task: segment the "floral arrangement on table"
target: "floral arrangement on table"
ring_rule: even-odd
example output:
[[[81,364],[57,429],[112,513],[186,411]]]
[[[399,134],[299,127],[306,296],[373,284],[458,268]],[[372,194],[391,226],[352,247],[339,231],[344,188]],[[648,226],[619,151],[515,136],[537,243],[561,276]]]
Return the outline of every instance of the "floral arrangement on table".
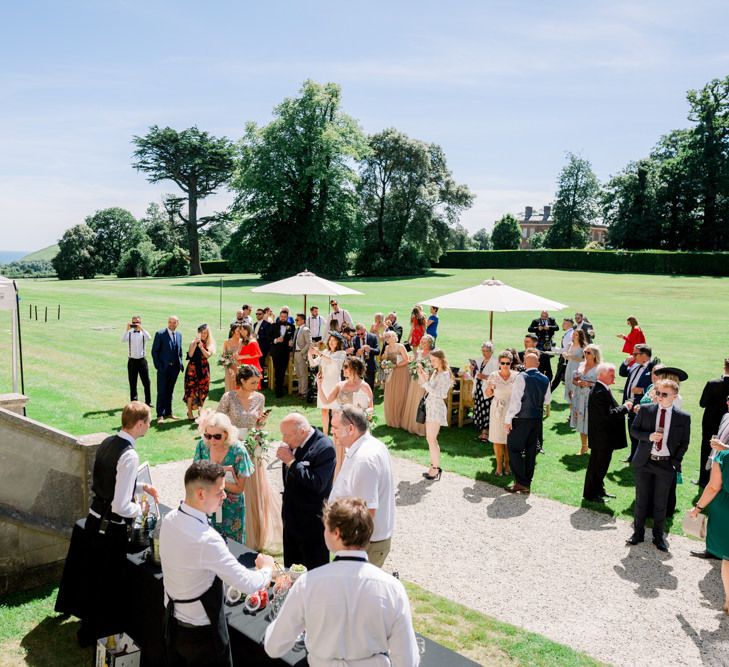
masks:
[[[410,375],[413,380],[419,380],[418,368],[423,368],[429,376],[433,369],[428,357],[424,359],[415,359],[408,362],[408,368]]]
[[[233,368],[236,364],[236,356],[232,350],[223,350],[220,358],[218,364],[222,366],[226,369]]]
[[[272,442],[267,431],[259,429],[250,429],[247,434],[243,442],[249,454],[254,461],[261,460],[271,446]]]
[[[384,382],[385,381],[389,380],[395,367],[395,365],[393,361],[387,359],[380,361],[380,368]]]

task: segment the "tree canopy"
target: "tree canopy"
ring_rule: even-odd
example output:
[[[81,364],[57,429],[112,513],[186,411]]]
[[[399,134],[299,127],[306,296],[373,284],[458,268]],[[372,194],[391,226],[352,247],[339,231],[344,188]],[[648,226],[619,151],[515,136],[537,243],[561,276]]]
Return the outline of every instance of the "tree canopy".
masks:
[[[496,223],[491,235],[491,242],[494,250],[511,250],[518,249],[521,241],[521,231],[516,217],[512,213],[507,213]]]
[[[85,221],[88,226],[94,233],[95,237],[93,242],[97,264],[97,272],[104,274],[113,274],[116,270],[123,252],[137,240],[141,232],[141,227],[138,222],[128,210],[116,207],[96,211],[94,215],[88,216]]]
[[[84,278],[93,278],[96,273],[97,264],[94,252],[95,233],[87,224],[79,224],[67,230],[58,242],[59,248],[58,252],[51,262],[60,280]]]

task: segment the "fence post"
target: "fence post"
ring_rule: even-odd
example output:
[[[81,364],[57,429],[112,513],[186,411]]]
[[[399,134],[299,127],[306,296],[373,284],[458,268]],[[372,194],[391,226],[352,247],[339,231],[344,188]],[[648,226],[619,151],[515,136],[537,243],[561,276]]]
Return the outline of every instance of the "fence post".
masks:
[[[61,306],[59,303],[58,308],[58,310],[57,319],[60,320],[61,310]]]
[[[48,320],[48,307],[46,305],[45,309],[45,313],[44,320],[46,323]]]
[[[32,304],[29,304],[29,319],[31,319],[32,321],[33,308]]]
[[[34,307],[35,313],[35,319],[37,322],[38,318],[38,311],[37,306]]]

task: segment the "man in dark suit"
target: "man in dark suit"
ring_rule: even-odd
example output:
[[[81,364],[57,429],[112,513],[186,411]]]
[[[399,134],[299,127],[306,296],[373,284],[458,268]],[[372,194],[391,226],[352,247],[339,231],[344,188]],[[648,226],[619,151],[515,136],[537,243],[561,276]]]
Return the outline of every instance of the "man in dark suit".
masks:
[[[652,350],[648,345],[639,344],[635,346],[633,354],[622,363],[619,369],[619,376],[627,378],[623,392],[623,403],[630,401],[634,406],[639,403],[647,388],[652,384],[651,373],[652,368],[655,363],[652,359]],[[626,462],[632,462],[638,442],[631,433],[631,452]],[[628,428],[629,434],[636,415],[635,411],[631,410],[628,414]]]
[[[390,312],[384,322],[387,331],[394,331],[397,336],[398,342],[402,342],[401,341],[403,334],[403,328],[397,321],[397,317],[395,312]]]
[[[548,351],[552,349],[553,345],[552,337],[559,329],[554,318],[549,317],[549,313],[546,310],[541,312],[540,318],[534,319],[528,328],[528,332],[535,334],[537,337],[537,348],[541,351]]]
[[[278,320],[272,324],[269,332],[270,352],[273,361],[275,378],[275,394],[277,398],[283,397],[285,393],[285,377],[288,366],[291,349],[290,343],[293,337],[295,329],[294,325],[289,322],[289,312],[282,308]]]
[[[620,406],[613,396],[610,387],[615,381],[616,370],[614,364],[602,363],[597,367],[597,381],[590,392],[588,402],[588,446],[591,451],[586,474],[583,492],[583,498],[588,501],[601,502],[606,498],[614,497],[605,491],[604,480],[610,465],[613,451],[628,447],[625,428],[625,416],[632,408],[632,404],[629,400]]]
[[[374,393],[374,387],[376,368],[376,357],[380,355],[379,342],[376,334],[368,333],[364,325],[358,322],[355,329],[355,336],[352,341],[355,356],[359,357],[364,362],[366,367],[365,380]]]
[[[551,363],[551,357],[547,354],[540,354],[538,371],[547,376],[551,383],[553,377]],[[525,334],[524,343],[525,348],[519,355],[520,364],[524,364],[525,352],[529,349],[537,349],[538,341],[538,335],[531,333]]]
[[[319,430],[313,428],[301,413],[291,413],[281,421],[280,426],[283,441],[288,447],[281,446],[276,452],[277,458],[283,462],[283,478],[284,486],[282,506],[284,563],[288,567],[295,563],[300,563],[311,569],[329,563],[329,552],[325,544],[322,521],[322,508],[331,491],[336,460],[336,454],[332,441]]]
[[[183,370],[182,353],[182,338],[180,333],[176,331],[179,324],[179,318],[175,316],[169,316],[167,328],[156,332],[154,339],[151,353],[157,374],[157,389],[156,412],[158,424],[163,422],[165,417],[176,419],[172,411],[172,404],[174,387],[179,373]]]
[[[678,393],[678,384],[670,380],[658,380],[653,387],[658,403],[642,406],[631,427],[631,434],[639,441],[632,463],[635,475],[636,495],[634,518],[634,532],[626,544],[633,545],[643,542],[645,521],[650,512],[653,517],[653,542],[659,550],[666,552],[668,548],[664,535],[664,530],[669,494],[677,472],[681,472],[681,462],[689,446],[690,434],[690,416],[672,405]]]
[[[593,326],[586,317],[580,312],[576,312],[574,320],[574,330],[581,329],[585,335],[587,343],[591,344],[595,337],[595,332]]]
[[[710,470],[706,470],[706,463],[711,453],[710,438],[718,433],[718,428],[722,418],[727,412],[727,396],[729,396],[729,358],[725,358],[724,363],[724,372],[723,377],[713,379],[707,382],[703,390],[700,400],[700,407],[704,408],[702,420],[702,433],[700,459],[699,486],[705,487],[709,480]]]
[[[564,318],[562,325],[563,334],[560,343],[560,353],[558,359],[557,368],[550,386],[553,393],[555,390],[564,379],[567,361],[564,355],[570,346],[574,332],[574,321],[570,318]]]

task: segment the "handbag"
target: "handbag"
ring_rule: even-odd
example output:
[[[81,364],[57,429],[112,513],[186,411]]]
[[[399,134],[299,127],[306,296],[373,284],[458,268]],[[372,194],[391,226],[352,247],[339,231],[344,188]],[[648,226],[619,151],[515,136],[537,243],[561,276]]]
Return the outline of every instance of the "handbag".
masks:
[[[426,402],[427,392],[420,400],[417,408],[416,415],[416,422],[420,424],[425,424],[426,420]]]
[[[683,530],[686,534],[703,540],[706,536],[706,532],[708,517],[702,514],[698,514],[695,518],[691,516],[691,510],[688,510],[684,517],[682,525]]]

